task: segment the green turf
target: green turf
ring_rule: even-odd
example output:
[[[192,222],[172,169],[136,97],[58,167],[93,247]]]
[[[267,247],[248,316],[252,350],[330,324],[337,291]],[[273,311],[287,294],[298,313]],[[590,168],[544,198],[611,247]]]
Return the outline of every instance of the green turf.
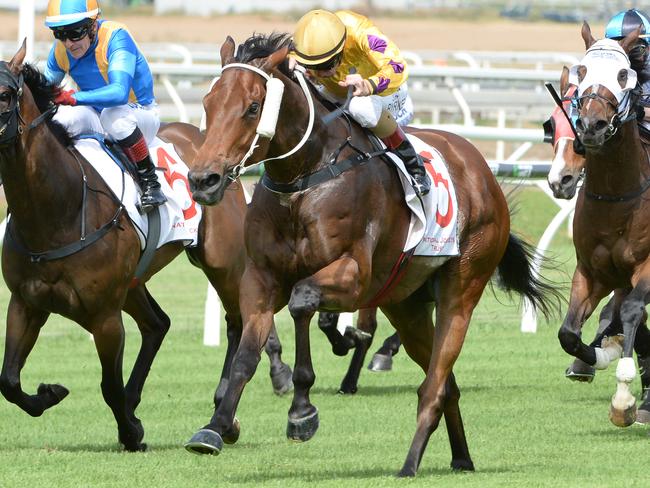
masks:
[[[392,373],[362,373],[359,393],[348,398],[335,394],[349,360],[333,357],[317,327],[312,327],[313,357],[317,379],[310,398],[320,411],[321,428],[312,440],[303,444],[290,443],[285,436],[286,418],[291,399],[272,395],[266,356],[245,391],[238,412],[243,427],[240,440],[217,457],[198,457],[183,451],[182,444],[211,416],[211,399],[226,348],[202,347],[202,322],[205,279],[181,257],[154,279],[150,289],[174,321],[152,370],[138,412],[146,430],[147,453],[130,454],[119,451],[114,420],[100,393],[100,368],[91,339],[78,325],[52,316],[23,371],[23,388],[32,394],[40,382],[60,382],[72,390],[68,398],[36,420],[0,398],[0,487],[99,487],[332,486],[369,487],[392,486],[481,487],[598,487],[643,485],[649,441],[646,428],[635,426],[621,431],[609,423],[606,412],[615,386],[614,370],[600,372],[592,385],[569,383],[562,374],[571,359],[562,352],[556,337],[559,318],[551,324],[541,323],[537,335],[519,333],[520,309],[504,296],[487,293],[477,309],[455,372],[462,392],[461,406],[476,473],[454,473],[449,469],[450,455],[444,424],[432,435],[416,480],[400,480],[393,477],[404,461],[415,427],[416,389],[424,376],[402,351],[396,356]],[[530,239],[537,239],[557,208],[542,192],[529,190],[521,199],[514,226]],[[565,282],[573,260],[570,242],[563,231],[553,242],[553,253],[562,270],[551,275]],[[285,310],[277,321],[286,361],[293,363],[293,327]],[[134,324],[127,322],[126,365],[131,366],[140,340]],[[381,341],[392,331],[382,316],[377,337]],[[8,294],[5,285],[0,286],[0,309],[5,312]],[[4,328],[0,329],[0,342],[4,345]],[[593,320],[586,333],[593,334]]]

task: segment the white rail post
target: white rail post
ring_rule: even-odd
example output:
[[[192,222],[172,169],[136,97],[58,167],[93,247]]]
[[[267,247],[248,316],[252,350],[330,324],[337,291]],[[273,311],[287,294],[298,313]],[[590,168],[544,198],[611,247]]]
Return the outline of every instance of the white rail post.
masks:
[[[26,53],[26,61],[33,61],[34,45],[34,30],[35,8],[34,0],[20,0],[19,5],[19,20],[18,43],[19,48],[25,38],[27,40]]]

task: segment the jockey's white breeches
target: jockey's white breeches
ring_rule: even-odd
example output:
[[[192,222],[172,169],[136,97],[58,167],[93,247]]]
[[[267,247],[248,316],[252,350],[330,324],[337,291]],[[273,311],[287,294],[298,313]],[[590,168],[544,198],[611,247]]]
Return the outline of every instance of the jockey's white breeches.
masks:
[[[384,109],[388,110],[393,116],[400,126],[406,125],[413,119],[413,104],[408,92],[406,83],[403,83],[397,91],[387,96],[375,95],[360,97],[353,97],[350,103],[348,110],[349,114],[362,126],[368,128],[375,128],[379,122],[381,114]]]
[[[129,104],[103,109],[101,113],[88,106],[60,106],[53,119],[65,126],[72,137],[92,133],[106,134],[117,141],[122,140],[130,136],[137,127],[142,132],[147,144],[150,144],[156,135],[160,126],[158,106],[154,103],[146,106],[135,104]]]

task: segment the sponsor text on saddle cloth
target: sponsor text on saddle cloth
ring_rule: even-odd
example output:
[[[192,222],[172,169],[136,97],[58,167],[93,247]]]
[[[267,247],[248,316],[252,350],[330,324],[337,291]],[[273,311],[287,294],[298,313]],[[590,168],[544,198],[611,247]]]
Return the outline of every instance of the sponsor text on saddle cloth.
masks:
[[[185,246],[197,246],[198,229],[201,216],[201,207],[192,200],[187,179],[188,168],[178,155],[172,144],[166,143],[156,137],[148,148],[155,166],[164,170],[158,173],[158,179],[167,202],[160,207],[161,230],[157,249],[168,242],[183,241]],[[145,246],[148,227],[147,215],[141,215],[135,206],[139,199],[139,189],[129,174],[122,175],[122,170],[95,138],[83,138],[75,141],[75,148],[85,157],[104,179],[112,191],[119,199],[122,195],[123,204],[135,226],[140,239],[142,250]]]
[[[401,160],[391,152],[387,153],[395,163],[405,194],[405,200],[411,211],[409,230],[403,252],[416,248],[413,255],[418,256],[459,256],[459,247],[457,227],[458,210],[455,190],[443,157],[438,151],[412,135],[407,135],[417,152],[430,162],[424,162],[428,175],[431,180],[431,191],[420,199],[414,192],[410,177]]]

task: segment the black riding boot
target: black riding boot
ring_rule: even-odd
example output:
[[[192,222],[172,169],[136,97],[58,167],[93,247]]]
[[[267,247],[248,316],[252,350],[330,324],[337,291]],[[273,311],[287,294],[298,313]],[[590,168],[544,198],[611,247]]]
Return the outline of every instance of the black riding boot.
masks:
[[[145,140],[140,130],[137,127],[134,132],[128,137],[118,142],[128,157],[136,166],[137,172],[139,177],[142,193],[140,200],[142,213],[147,213],[157,206],[164,204],[167,200],[161,189],[156,173],[154,164],[149,155],[148,148]]]
[[[399,126],[394,134],[382,140],[387,146],[390,149],[401,158],[404,163],[407,172],[411,175],[414,180],[414,191],[420,196],[426,195],[430,190],[430,183],[426,171],[423,158],[416,152],[413,146],[403,132]]]

